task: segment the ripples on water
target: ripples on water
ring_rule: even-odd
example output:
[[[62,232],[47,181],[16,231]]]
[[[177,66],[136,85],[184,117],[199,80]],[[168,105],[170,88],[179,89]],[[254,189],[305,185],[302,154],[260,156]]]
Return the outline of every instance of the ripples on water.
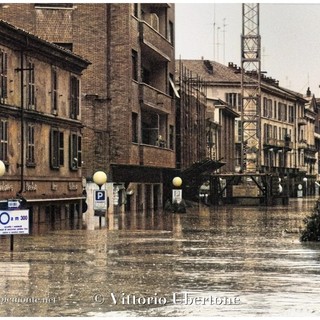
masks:
[[[78,220],[73,225],[61,223],[55,226],[34,226],[32,235],[15,236],[15,252],[9,253],[9,238],[1,237],[0,287],[2,291],[0,316],[202,316],[254,316],[258,315],[275,316],[320,316],[319,298],[320,290],[320,245],[316,243],[300,243],[298,231],[303,227],[303,218],[310,214],[316,200],[293,199],[288,207],[257,208],[253,207],[190,208],[187,214],[175,214],[159,212],[144,214],[140,212],[109,215],[105,226],[96,230]],[[189,297],[195,299],[202,305],[174,303],[172,295],[187,292]],[[208,304],[210,298],[239,299],[239,304]],[[144,299],[165,299],[167,303],[143,303]],[[141,302],[133,304],[133,296]],[[111,294],[119,300],[114,304]]]

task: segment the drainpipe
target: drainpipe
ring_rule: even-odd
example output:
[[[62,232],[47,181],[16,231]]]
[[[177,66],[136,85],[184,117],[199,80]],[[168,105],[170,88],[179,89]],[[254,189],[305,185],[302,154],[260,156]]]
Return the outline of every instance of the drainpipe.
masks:
[[[20,62],[20,79],[21,85],[20,83],[21,109],[21,141],[20,150],[21,154],[20,167],[20,189],[17,194],[22,196],[22,194],[24,190],[24,65],[23,60],[24,54],[23,50],[21,50],[20,57],[21,61]]]

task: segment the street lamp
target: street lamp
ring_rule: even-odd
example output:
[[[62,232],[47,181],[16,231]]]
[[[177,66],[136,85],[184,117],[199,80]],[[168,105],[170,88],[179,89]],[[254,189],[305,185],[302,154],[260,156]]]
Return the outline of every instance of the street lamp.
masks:
[[[178,188],[179,187],[182,185],[182,179],[179,177],[175,177],[174,179],[173,177],[172,183],[174,186]]]
[[[174,179],[173,177],[172,183],[175,188],[176,189],[173,189],[172,197],[172,201],[173,205],[175,203],[179,204],[182,200],[182,189],[180,189],[180,188],[182,184],[182,179],[179,177],[175,177]]]
[[[106,210],[107,208],[107,200],[106,191],[102,190],[101,189],[102,185],[104,185],[107,181],[107,176],[105,172],[101,171],[98,171],[94,173],[93,178],[94,183],[96,183],[101,191],[95,191],[94,194],[94,209],[102,210]],[[99,214],[99,226],[101,229],[101,214]]]
[[[0,161],[0,176],[3,176],[5,174],[6,170],[4,162],[1,160]]]
[[[174,179],[173,177],[172,183],[175,188],[172,191],[172,204],[173,212],[179,212],[183,213],[187,211],[183,202],[182,195],[182,189],[180,189],[180,188],[182,184],[182,179],[179,177],[175,177]]]
[[[308,181],[307,177],[304,177],[303,180],[305,183],[306,192],[305,194],[307,197],[307,181]]]
[[[100,190],[102,186],[102,185],[106,183],[107,181],[107,176],[105,172],[101,171],[96,171],[98,172],[95,172],[93,176],[93,180],[99,187]]]

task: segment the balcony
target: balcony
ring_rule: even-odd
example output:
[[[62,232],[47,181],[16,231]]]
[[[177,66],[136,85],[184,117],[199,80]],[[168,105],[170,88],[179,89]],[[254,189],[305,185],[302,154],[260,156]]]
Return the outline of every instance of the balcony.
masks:
[[[170,42],[163,36],[157,31],[144,21],[139,21],[139,29],[140,41],[146,46],[146,50],[152,51],[158,55],[161,60],[172,61],[174,58],[174,49]]]
[[[167,168],[175,168],[175,152],[172,150],[155,146],[147,145],[140,145],[140,164],[144,165],[145,166],[160,167]]]
[[[274,138],[267,137],[266,139],[265,137],[265,140],[264,145],[267,146],[272,147],[276,147],[278,146],[277,142],[278,140]]]
[[[277,144],[278,148],[283,148],[289,150],[291,150],[293,147],[293,142],[284,140],[277,140]]]
[[[306,149],[307,147],[307,141],[305,140],[302,140],[298,141],[297,145],[298,149]]]
[[[146,84],[143,83],[139,85],[139,91],[140,101],[141,101],[147,106],[155,110],[156,111],[161,111],[164,113],[171,113],[171,108],[172,98],[166,94]]]
[[[297,119],[298,125],[302,126],[300,125],[307,125],[307,120],[304,118],[300,117]]]
[[[317,150],[315,145],[311,144],[307,144],[307,148],[306,149],[311,152],[316,152]]]
[[[280,140],[273,138],[269,138],[271,137],[267,138],[266,137],[264,144],[267,147],[269,147],[277,149],[284,149],[291,150],[293,147],[293,142],[284,140]]]

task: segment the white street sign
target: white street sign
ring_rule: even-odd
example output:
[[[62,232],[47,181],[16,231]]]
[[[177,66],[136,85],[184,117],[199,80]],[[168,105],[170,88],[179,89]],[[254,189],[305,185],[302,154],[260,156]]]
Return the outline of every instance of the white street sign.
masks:
[[[1,210],[0,213],[0,234],[2,235],[21,234],[29,234],[29,210]]]
[[[178,204],[182,202],[182,189],[173,189],[172,192],[172,203],[178,203]]]

